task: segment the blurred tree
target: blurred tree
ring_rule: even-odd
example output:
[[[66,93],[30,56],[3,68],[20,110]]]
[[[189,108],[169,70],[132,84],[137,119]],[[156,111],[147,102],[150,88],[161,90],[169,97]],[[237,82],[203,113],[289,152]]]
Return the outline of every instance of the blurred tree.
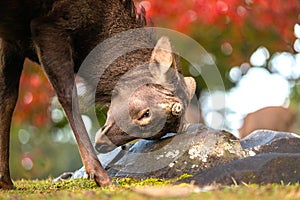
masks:
[[[51,98],[55,95],[52,88],[40,66],[28,60],[25,61],[23,72],[20,81],[20,85],[19,96],[17,104],[15,110],[13,118],[13,123],[18,124],[28,123],[38,127],[44,127],[50,123],[50,112],[49,107],[51,104]]]
[[[56,177],[66,171],[73,171],[79,169],[82,165],[79,153],[78,154],[77,145],[73,142],[66,140],[57,141],[55,137],[57,134],[48,128],[36,127],[26,123],[21,125],[15,125],[12,127],[11,142],[11,154],[10,158],[11,172],[13,179],[27,178],[28,179],[39,178]],[[67,134],[72,137],[72,133],[68,132]]]

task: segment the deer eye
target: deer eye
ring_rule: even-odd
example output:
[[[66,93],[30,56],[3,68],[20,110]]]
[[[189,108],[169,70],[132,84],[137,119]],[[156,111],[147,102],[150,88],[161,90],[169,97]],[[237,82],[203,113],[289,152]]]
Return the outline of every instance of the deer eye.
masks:
[[[138,118],[138,120],[142,120],[146,118],[149,118],[151,115],[150,110],[149,109],[145,110],[142,114],[141,117]]]

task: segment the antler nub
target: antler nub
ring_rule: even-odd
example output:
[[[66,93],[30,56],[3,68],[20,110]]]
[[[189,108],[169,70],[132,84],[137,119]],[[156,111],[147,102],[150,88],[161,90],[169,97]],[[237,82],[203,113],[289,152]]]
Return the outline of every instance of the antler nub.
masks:
[[[176,102],[176,103],[173,104],[171,110],[172,115],[176,117],[180,117],[182,113],[182,110],[183,108],[181,104]]]

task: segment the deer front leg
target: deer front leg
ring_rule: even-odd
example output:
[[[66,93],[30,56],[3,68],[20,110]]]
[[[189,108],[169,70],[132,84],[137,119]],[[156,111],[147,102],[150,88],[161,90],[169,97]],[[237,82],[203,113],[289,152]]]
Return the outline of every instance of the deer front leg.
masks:
[[[14,187],[10,177],[9,164],[9,152],[10,132],[11,120],[18,96],[19,81],[22,70],[24,60],[24,56],[21,54],[21,50],[18,45],[11,41],[0,40],[0,189],[13,189]]]
[[[31,27],[33,35],[33,40],[35,44],[40,61],[45,71],[57,94],[58,99],[64,110],[75,136],[83,163],[90,178],[94,178],[98,185],[103,185],[110,184],[111,180],[99,161],[94,150],[81,117],[78,103],[76,87],[74,87],[74,66],[72,56],[72,52],[71,41],[69,36],[58,23],[55,23],[55,18],[51,19],[47,18],[48,19],[40,19],[32,22]]]

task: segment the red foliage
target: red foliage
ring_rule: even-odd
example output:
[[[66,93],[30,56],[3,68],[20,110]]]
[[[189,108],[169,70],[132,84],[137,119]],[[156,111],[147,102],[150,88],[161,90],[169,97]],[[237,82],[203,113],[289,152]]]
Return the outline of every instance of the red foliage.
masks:
[[[43,72],[40,66],[31,62],[27,61],[26,60],[20,82],[19,97],[17,105],[15,109],[14,115],[13,119],[14,123],[18,123],[20,124],[26,122],[31,124],[35,126],[45,126],[50,122],[49,107],[52,98],[54,94],[53,90],[51,86]]]
[[[281,36],[284,41],[294,41],[293,32],[293,25],[298,22],[298,16],[300,12],[300,4],[298,0],[278,0],[274,1],[260,0],[192,0],[187,1],[177,0],[166,0],[162,1],[152,0],[140,1],[145,7],[148,14],[156,24],[167,26],[170,28],[186,33],[190,32],[194,22],[202,24],[216,26],[222,29],[226,29],[229,24],[233,24],[236,30],[238,30],[247,24],[247,25],[251,24],[255,28],[259,30],[270,29],[270,27]]]

